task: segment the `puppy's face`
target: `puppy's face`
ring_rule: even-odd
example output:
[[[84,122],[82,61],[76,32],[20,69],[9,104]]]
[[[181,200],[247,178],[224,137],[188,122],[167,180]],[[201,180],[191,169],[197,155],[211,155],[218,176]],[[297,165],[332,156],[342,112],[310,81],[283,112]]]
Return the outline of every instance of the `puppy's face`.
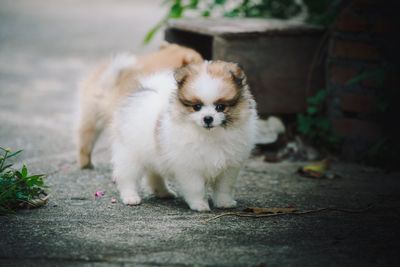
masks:
[[[211,130],[220,127],[227,128],[231,126],[236,122],[240,120],[240,116],[244,108],[243,92],[245,88],[245,76],[243,72],[237,64],[218,61],[206,62],[189,65],[176,71],[175,76],[178,86],[178,92],[177,96],[178,100],[177,107],[182,120],[188,120],[207,130]]]

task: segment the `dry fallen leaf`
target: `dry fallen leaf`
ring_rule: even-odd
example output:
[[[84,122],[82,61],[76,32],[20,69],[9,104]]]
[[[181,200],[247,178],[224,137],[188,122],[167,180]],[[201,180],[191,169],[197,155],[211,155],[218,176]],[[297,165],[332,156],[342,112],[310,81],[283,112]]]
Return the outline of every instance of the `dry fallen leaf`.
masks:
[[[50,195],[46,195],[45,197],[36,199],[29,199],[28,202],[34,206],[36,207],[43,206],[46,202]]]
[[[303,167],[301,168],[305,171],[309,171],[308,170],[319,172],[327,170],[330,168],[330,161],[332,161],[328,158],[325,159],[321,161],[310,164]]]
[[[322,179],[325,178],[325,174],[317,171],[309,170],[304,170],[304,168],[299,168],[297,172],[301,175],[306,177],[318,179]]]
[[[282,159],[278,157],[272,155],[268,155],[268,154],[264,156],[264,161],[266,162],[277,163],[282,161]]]
[[[42,206],[46,204],[47,201],[50,196],[51,195],[46,195],[45,197],[34,199],[28,199],[27,202],[21,203],[18,205],[22,208],[30,209],[31,208],[37,208]]]
[[[251,207],[247,207],[243,210],[246,212],[250,212],[259,214],[262,213],[271,213],[275,214],[280,213],[290,213],[296,211],[296,209],[294,208],[265,208]]]
[[[326,175],[322,172],[328,170],[330,167],[330,162],[331,162],[330,158],[329,158],[324,159],[324,160],[307,165],[302,167],[298,169],[298,173],[306,177],[318,179],[326,178]]]

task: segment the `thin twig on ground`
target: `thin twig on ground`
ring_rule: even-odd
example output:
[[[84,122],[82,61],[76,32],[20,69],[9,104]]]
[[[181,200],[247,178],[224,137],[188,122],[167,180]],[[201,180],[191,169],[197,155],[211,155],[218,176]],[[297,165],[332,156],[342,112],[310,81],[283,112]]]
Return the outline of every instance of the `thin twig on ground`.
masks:
[[[200,221],[201,223],[205,224],[211,221],[218,219],[222,217],[229,216],[243,217],[258,218],[273,217],[277,216],[290,215],[301,215],[313,213],[317,213],[327,211],[336,211],[348,213],[361,213],[365,212],[369,210],[374,206],[370,204],[367,208],[363,209],[353,209],[331,208],[322,208],[311,210],[302,211],[286,212],[267,214],[257,214],[259,215],[254,214],[242,213],[232,212],[228,212]]]

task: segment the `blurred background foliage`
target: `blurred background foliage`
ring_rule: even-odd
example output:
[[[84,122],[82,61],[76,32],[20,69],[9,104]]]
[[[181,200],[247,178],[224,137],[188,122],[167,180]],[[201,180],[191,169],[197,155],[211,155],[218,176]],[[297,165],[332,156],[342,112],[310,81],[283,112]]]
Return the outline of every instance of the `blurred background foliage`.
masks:
[[[327,26],[332,22],[340,10],[342,5],[347,0],[165,0],[161,3],[168,7],[169,11],[165,18],[154,27],[150,31],[145,38],[145,43],[149,42],[157,31],[164,26],[169,19],[175,19],[185,17],[236,17],[259,18],[268,18],[297,20],[303,22]]]

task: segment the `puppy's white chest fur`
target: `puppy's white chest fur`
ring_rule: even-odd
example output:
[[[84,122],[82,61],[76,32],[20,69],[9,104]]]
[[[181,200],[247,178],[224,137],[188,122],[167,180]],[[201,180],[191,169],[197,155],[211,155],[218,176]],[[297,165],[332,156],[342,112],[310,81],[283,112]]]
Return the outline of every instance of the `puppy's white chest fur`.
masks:
[[[229,167],[234,167],[239,166],[248,155],[248,151],[250,147],[243,143],[237,141],[243,137],[238,130],[226,130],[222,128],[208,130],[197,126],[180,124],[174,127],[167,118],[163,129],[160,134],[162,135],[162,153],[160,158],[165,166],[169,169],[173,168],[175,169],[184,170],[189,173],[201,173],[206,182],[213,182],[219,174]]]

